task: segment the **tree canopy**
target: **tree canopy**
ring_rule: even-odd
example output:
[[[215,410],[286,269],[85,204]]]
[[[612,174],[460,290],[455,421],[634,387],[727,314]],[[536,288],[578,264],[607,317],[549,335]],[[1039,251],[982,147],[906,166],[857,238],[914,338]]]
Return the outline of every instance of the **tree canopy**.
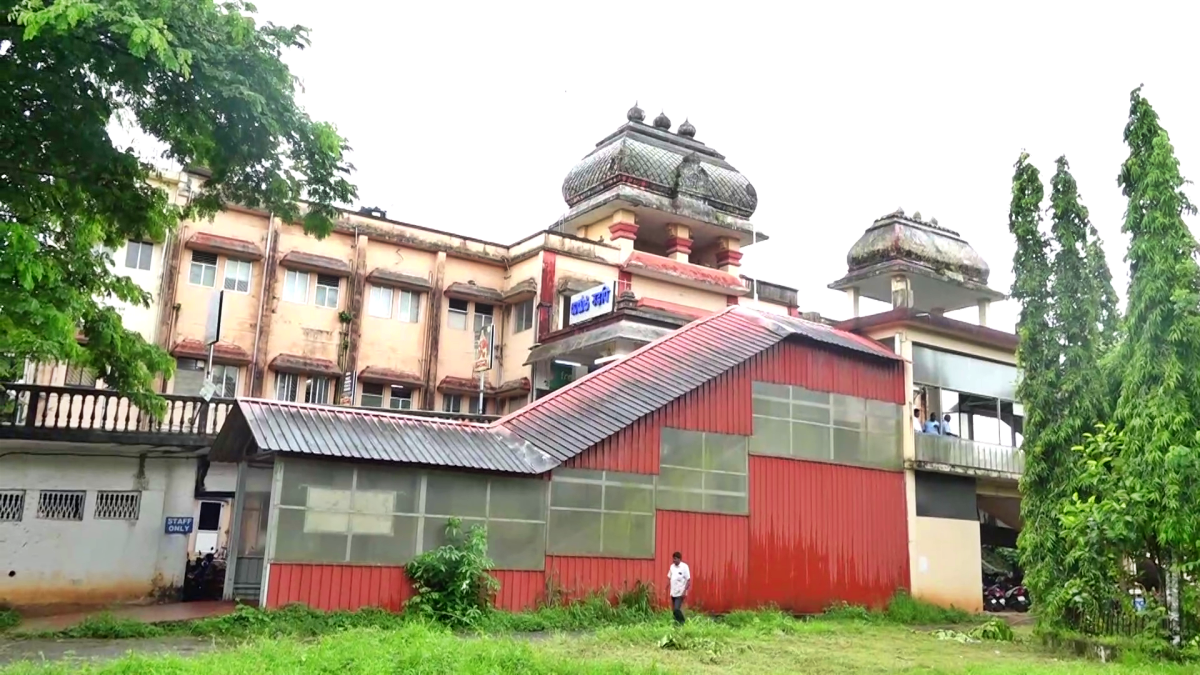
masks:
[[[256,23],[250,3],[205,0],[0,0],[0,354],[11,361],[69,361],[88,368],[139,404],[155,408],[154,379],[173,367],[165,352],[124,327],[112,301],[147,304],[147,294],[111,268],[111,252],[130,240],[163,241],[181,218],[211,215],[227,202],[267,210],[319,237],[331,232],[338,205],[356,196],[345,155],[349,147],[331,125],[312,120],[294,101],[298,83],[281,59],[284,51],[308,46],[307,29]],[[129,147],[118,147],[108,131],[116,115],[123,115],[165,147],[163,161],[207,168],[212,174],[189,204],[180,208],[160,189],[149,184],[157,169]]]

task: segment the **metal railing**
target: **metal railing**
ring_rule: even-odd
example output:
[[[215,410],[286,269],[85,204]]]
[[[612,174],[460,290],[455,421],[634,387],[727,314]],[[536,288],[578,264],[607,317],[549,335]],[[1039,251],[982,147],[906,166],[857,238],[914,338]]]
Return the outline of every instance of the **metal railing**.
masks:
[[[1024,455],[1022,449],[955,437],[921,433],[916,433],[915,438],[916,459],[918,463],[928,465],[943,465],[966,472],[985,472],[1018,477],[1024,472]]]
[[[167,407],[163,415],[155,416],[137,407],[126,397],[115,391],[89,388],[0,383],[0,432],[4,437],[52,440],[77,440],[99,442],[124,438],[167,439],[173,437],[192,443],[211,439],[219,430],[234,403],[233,399],[213,399],[207,401],[197,396],[163,395]]]

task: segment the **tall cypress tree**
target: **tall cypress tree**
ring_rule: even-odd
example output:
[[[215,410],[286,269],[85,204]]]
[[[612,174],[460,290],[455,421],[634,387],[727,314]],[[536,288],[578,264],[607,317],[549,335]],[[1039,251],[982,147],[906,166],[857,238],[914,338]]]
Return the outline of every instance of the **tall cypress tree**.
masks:
[[[1115,344],[1119,336],[1120,316],[1118,309],[1118,298],[1113,285],[1111,272],[1103,248],[1103,243],[1097,230],[1089,222],[1086,250],[1085,255],[1093,288],[1099,294],[1096,303],[1099,308],[1100,335],[1102,343],[1106,348]]]
[[[1023,436],[1026,464],[1022,482],[1022,515],[1025,524],[1019,539],[1026,581],[1035,597],[1048,597],[1055,585],[1055,514],[1050,497],[1054,490],[1053,460],[1054,449],[1046,445],[1046,434],[1056,417],[1056,384],[1060,351],[1053,331],[1050,295],[1051,268],[1047,251],[1047,240],[1041,229],[1041,205],[1045,193],[1037,168],[1028,162],[1029,155],[1023,152],[1015,166],[1009,216],[1009,228],[1017,243],[1013,262],[1015,277],[1011,295],[1022,304],[1017,325],[1019,340],[1017,359],[1022,375],[1017,394],[1025,409]]]
[[[1178,610],[1178,570],[1197,559],[1197,541],[1200,537],[1200,505],[1197,501],[1197,434],[1200,430],[1200,266],[1196,261],[1197,243],[1182,217],[1196,211],[1182,190],[1184,182],[1168,135],[1139,87],[1131,93],[1130,117],[1124,133],[1130,153],[1117,180],[1128,200],[1123,229],[1131,238],[1127,255],[1131,275],[1124,339],[1120,347],[1121,387],[1115,418],[1124,434],[1127,466],[1144,483],[1148,499],[1138,513],[1129,514],[1148,535],[1147,550],[1158,555],[1168,569],[1168,604],[1175,618]]]

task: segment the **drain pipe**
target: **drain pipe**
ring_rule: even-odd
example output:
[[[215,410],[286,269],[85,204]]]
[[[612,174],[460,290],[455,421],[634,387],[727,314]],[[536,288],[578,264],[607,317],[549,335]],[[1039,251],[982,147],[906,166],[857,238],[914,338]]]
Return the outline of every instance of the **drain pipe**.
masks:
[[[255,329],[255,336],[253,344],[252,358],[248,380],[249,386],[248,391],[253,393],[257,369],[258,351],[261,335],[261,324],[267,300],[267,281],[269,277],[265,265],[271,262],[270,254],[274,233],[274,215],[271,211],[268,215],[268,229],[265,252],[258,314]]]

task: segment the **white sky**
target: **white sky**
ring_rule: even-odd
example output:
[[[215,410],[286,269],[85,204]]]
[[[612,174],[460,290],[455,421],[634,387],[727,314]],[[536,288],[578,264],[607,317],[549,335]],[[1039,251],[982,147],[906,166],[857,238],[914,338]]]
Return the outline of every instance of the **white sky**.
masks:
[[[306,86],[301,101],[313,117],[333,122],[351,142],[361,205],[383,207],[391,218],[507,244],[550,225],[566,210],[559,188],[568,169],[625,120],[625,112],[637,99],[650,119],[664,109],[676,126],[688,117],[698,130],[696,138],[721,152],[754,183],[761,201],[753,221],[773,238],[746,250],[744,273],[800,289],[801,309],[843,319],[850,311],[844,296],[824,287],[845,273],[845,253],[873,219],[900,207],[959,231],[990,262],[994,289],[1010,290],[1013,244],[1006,225],[1012,167],[1022,149],[1029,151],[1048,185],[1056,157],[1066,153],[1093,221],[1103,235],[1120,292],[1125,287],[1124,239],[1119,232],[1125,204],[1115,180],[1126,151],[1122,141],[1130,90],[1141,82],[1171,135],[1186,175],[1200,176],[1200,125],[1200,102],[1194,84],[1199,47],[1193,36],[1200,6],[1184,3],[1013,2],[984,4],[956,2],[738,2],[488,3],[259,0],[259,19],[310,26],[313,46],[286,58]],[[990,325],[1011,330],[1016,308],[1008,302],[993,309]]]

